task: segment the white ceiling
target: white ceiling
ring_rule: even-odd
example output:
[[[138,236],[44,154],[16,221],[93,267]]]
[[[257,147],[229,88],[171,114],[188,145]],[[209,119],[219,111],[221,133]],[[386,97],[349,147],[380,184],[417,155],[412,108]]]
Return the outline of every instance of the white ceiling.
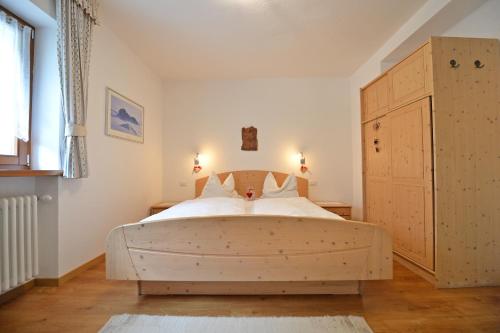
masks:
[[[134,52],[165,79],[228,79],[257,77],[348,76],[365,61],[414,13],[424,4],[424,0],[123,0],[101,0],[103,23],[109,27],[132,48]]]

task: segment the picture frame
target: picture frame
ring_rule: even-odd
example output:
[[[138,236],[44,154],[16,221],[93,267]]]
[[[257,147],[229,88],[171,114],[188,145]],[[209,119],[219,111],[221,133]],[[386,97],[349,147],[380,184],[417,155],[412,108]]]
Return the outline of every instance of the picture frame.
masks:
[[[106,115],[105,134],[112,137],[123,139],[139,143],[144,143],[144,107],[121,94],[108,87],[106,89]]]

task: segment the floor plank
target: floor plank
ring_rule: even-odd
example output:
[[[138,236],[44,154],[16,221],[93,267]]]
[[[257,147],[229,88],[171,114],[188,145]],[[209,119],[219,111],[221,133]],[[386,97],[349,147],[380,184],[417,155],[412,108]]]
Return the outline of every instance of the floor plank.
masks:
[[[0,307],[0,332],[95,332],[104,325],[111,315],[125,313],[175,315],[216,316],[313,316],[336,315],[363,315],[375,332],[500,332],[500,288],[475,288],[440,290],[434,289],[430,284],[395,262],[395,278],[391,281],[365,282],[362,296],[253,296],[137,296],[136,283],[127,281],[105,281],[104,264],[92,268],[60,287],[35,287],[24,295]]]

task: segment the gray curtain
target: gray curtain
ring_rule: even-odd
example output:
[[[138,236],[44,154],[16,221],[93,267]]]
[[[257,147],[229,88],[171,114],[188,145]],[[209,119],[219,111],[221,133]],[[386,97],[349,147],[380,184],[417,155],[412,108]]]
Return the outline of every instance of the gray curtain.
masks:
[[[86,122],[88,91],[88,81],[93,27],[97,19],[98,0],[56,0],[58,31],[58,57],[61,87],[62,91],[62,104],[65,126],[63,152],[63,170],[65,178],[88,178],[88,166],[86,140]]]

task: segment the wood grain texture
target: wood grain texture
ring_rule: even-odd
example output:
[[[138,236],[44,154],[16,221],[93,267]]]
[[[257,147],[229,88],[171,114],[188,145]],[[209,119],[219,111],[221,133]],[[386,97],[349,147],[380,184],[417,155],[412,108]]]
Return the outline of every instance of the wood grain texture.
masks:
[[[321,207],[344,218],[348,220],[352,219],[351,218],[351,207]]]
[[[500,121],[499,117],[500,101],[500,42],[494,39],[448,38],[432,38],[433,51],[435,101],[434,112],[435,142],[435,202],[437,258],[436,275],[439,286],[448,287],[495,285],[500,284],[500,214]],[[449,59],[455,59],[462,65],[456,70],[449,69]],[[478,70],[473,64],[475,60],[480,60],[485,66]]]
[[[85,263],[70,271],[58,278],[37,278],[34,280],[36,286],[60,286],[65,283],[92,267],[104,262],[105,260],[105,255],[104,253],[92,259]]]
[[[437,290],[429,283],[399,264],[394,262],[394,280],[362,282],[362,295],[285,295],[263,296],[137,296],[137,281],[106,281],[104,264],[94,267],[60,287],[34,287],[22,296],[0,306],[0,331],[21,333],[28,332],[97,332],[109,319],[112,315],[125,313],[161,315],[210,316],[313,316],[356,315],[364,317],[374,332],[381,333],[408,332],[443,333],[467,333],[472,332],[497,333],[500,326],[500,302],[500,288],[491,287]]]
[[[418,264],[414,262],[410,259],[404,256],[399,255],[396,251],[393,257],[395,262],[397,262],[426,280],[432,284],[432,285],[436,285],[435,273],[433,271],[423,268],[422,265]]]
[[[162,202],[155,204],[154,205],[150,207],[150,215],[153,215],[163,211],[170,208],[175,205],[181,202],[177,201],[169,201],[167,202]]]
[[[375,81],[361,91],[363,103],[362,121],[367,121],[372,120],[385,114],[389,111],[389,101],[388,78],[385,74]]]
[[[132,263],[124,233],[125,226],[119,226],[111,231],[108,235],[106,242],[106,268],[107,278],[111,279],[117,276],[125,280],[137,280],[138,276],[135,268]]]
[[[402,254],[430,270],[434,270],[434,241],[432,164],[432,133],[430,103],[428,97],[400,108],[390,113],[389,118],[391,122],[391,161],[392,207],[392,217],[394,250]]]
[[[22,295],[35,286],[35,280],[33,279],[25,283],[9,290],[0,295],[0,306]]]
[[[389,167],[382,156],[374,156],[372,140],[377,135],[369,122],[362,122],[364,207],[366,220],[384,226],[394,234],[395,250],[410,261],[421,265],[421,271],[434,271],[438,287],[447,287],[500,285],[500,247],[497,242],[500,237],[500,206],[497,201],[500,196],[500,121],[497,113],[500,108],[500,42],[495,39],[435,37],[384,74],[389,76],[390,111],[376,122],[389,119],[392,144]],[[428,113],[426,97],[431,96],[431,119],[427,118]],[[460,66],[451,69],[450,62],[453,58]],[[478,59],[485,67],[478,68],[473,64]],[[362,113],[367,108],[362,97]]]
[[[234,171],[219,173],[218,175],[222,183],[232,172],[235,182],[235,189],[240,195],[245,197],[245,193],[249,187],[253,187],[255,189],[257,197],[261,197],[264,180],[269,171],[253,170],[244,170],[240,171]],[[307,178],[297,177],[297,190],[300,197],[308,197],[308,182]],[[209,177],[204,177],[196,180],[195,185],[195,196],[199,197]],[[279,172],[272,172],[279,187],[283,183],[288,176],[288,174]]]
[[[396,65],[388,71],[389,85],[389,104],[391,110],[415,101],[432,94],[432,70],[431,45],[427,43],[414,52],[400,63]]]
[[[392,205],[391,164],[391,123],[388,116],[384,116],[362,125],[363,137],[363,149],[364,217],[364,221],[377,224],[392,233]]]
[[[139,281],[139,294],[142,295],[253,295],[257,294],[262,295],[274,295],[279,294],[283,295],[316,294],[334,294],[338,295],[355,294],[360,294],[360,281],[319,281],[305,282],[307,281],[293,282],[280,281],[274,282],[169,282],[147,281]]]
[[[224,216],[171,219],[163,221],[125,225],[113,230],[108,238],[107,255],[108,278],[156,281],[345,281],[380,279],[390,279],[392,275],[392,254],[391,239],[383,229],[367,223],[316,218],[302,218],[286,216]]]

